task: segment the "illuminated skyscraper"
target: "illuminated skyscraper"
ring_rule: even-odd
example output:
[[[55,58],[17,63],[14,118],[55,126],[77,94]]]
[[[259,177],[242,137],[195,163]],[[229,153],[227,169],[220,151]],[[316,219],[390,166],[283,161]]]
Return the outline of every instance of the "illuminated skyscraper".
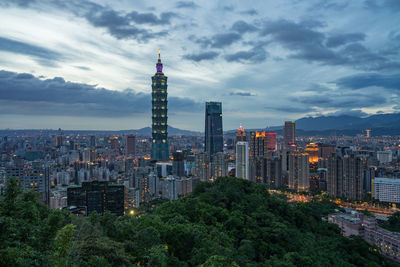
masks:
[[[235,145],[236,147],[236,143],[240,141],[246,141],[246,134],[244,129],[241,124],[236,134]]]
[[[264,131],[262,132],[254,131],[256,132],[250,132],[250,154],[252,158],[263,157],[268,157],[268,152],[271,151],[275,151],[276,149],[276,133],[272,132],[268,132],[268,133]]]
[[[295,144],[295,132],[296,134],[295,125],[295,121],[286,121],[283,130],[283,148],[286,149],[290,148],[291,146]]]
[[[309,154],[309,163],[315,164],[318,163],[319,155],[319,148],[317,144],[313,143],[310,143],[306,145],[306,147],[305,152]]]
[[[222,102],[206,102],[205,117],[205,152],[209,154],[209,155],[213,155],[218,152],[223,152],[223,139],[222,116]]]
[[[162,71],[163,67],[160,57],[160,50],[159,52],[158,62],[156,65],[157,72],[152,78],[152,144],[151,159],[155,161],[167,161],[169,158],[168,146],[168,142],[167,107],[167,78]]]

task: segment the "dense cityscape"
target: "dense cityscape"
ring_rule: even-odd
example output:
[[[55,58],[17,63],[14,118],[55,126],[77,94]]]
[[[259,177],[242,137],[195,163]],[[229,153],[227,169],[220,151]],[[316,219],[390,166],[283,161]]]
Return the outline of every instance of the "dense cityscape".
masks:
[[[352,266],[400,266],[400,75],[400,59],[399,4],[393,0],[331,1],[316,0],[304,1],[172,1],[161,4],[157,1],[60,0],[0,0],[0,15],[5,23],[0,23],[0,266],[150,266],[171,267]]]
[[[377,221],[384,222],[399,209],[395,206],[400,204],[400,139],[391,137],[375,138],[369,129],[356,137],[296,137],[296,121],[285,121],[281,137],[275,132],[264,130],[247,131],[240,125],[237,131],[224,133],[222,125],[223,115],[222,102],[205,102],[205,134],[181,135],[168,136],[167,78],[164,74],[159,50],[156,74],[152,78],[152,136],[138,135],[130,133],[120,134],[76,133],[59,131],[20,131],[1,136],[1,192],[4,193],[8,179],[15,179],[21,189],[39,191],[43,203],[53,209],[64,209],[81,216],[87,216],[94,212],[101,214],[107,211],[119,216],[133,214],[143,204],[159,199],[175,200],[190,195],[199,182],[214,182],[219,177],[234,177],[268,185],[273,194],[287,194],[289,201],[311,201],[310,195],[324,194],[344,208],[347,212],[331,214],[327,220],[340,226],[345,236],[355,235],[362,236],[366,241],[379,247],[385,256],[400,262],[400,234],[377,227]],[[370,211],[376,216],[367,216],[355,210]]]

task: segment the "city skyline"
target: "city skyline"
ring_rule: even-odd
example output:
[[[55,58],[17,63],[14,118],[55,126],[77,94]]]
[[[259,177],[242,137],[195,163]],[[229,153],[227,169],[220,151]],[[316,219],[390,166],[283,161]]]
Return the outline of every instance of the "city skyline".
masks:
[[[256,1],[245,3],[227,1],[215,2],[178,1],[159,5],[155,2],[144,1],[136,2],[134,6],[130,2],[95,1],[4,1],[0,2],[0,12],[2,19],[0,39],[0,124],[2,129],[56,128],[71,129],[137,129],[151,125],[151,77],[158,48],[163,54],[163,62],[168,69],[169,83],[169,124],[174,127],[199,131],[203,129],[204,103],[210,101],[224,102],[223,129],[236,129],[240,123],[247,129],[281,125],[286,120],[293,120],[309,115],[343,114],[356,115],[397,112],[399,108],[400,63],[399,52],[400,34],[398,30],[400,6],[396,1],[339,1],[329,2],[317,0],[305,3],[289,0],[277,3]]]

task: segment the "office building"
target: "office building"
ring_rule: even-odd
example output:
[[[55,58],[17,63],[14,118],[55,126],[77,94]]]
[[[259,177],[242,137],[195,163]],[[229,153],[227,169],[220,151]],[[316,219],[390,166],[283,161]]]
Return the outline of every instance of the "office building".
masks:
[[[373,184],[373,198],[382,202],[395,203],[400,203],[400,179],[392,178],[375,178]]]
[[[283,148],[289,150],[290,150],[290,148],[296,144],[296,136],[295,121],[286,121],[284,125],[283,132]]]
[[[110,184],[105,181],[94,181],[90,182],[83,182],[81,186],[68,187],[67,192],[67,202],[69,207],[74,206],[78,207],[81,206],[87,206],[87,215],[89,215],[95,211],[101,214],[105,211],[109,211],[117,215],[124,215],[124,197],[125,187],[122,185],[116,185]]]
[[[222,102],[206,102],[205,113],[205,152],[209,154],[209,155],[213,155],[218,152],[223,152],[223,137],[222,114]]]
[[[276,145],[277,147],[276,138],[276,133],[272,132],[264,132],[266,131],[260,132],[256,131],[254,132],[250,132],[250,157],[252,158],[263,157],[269,157],[269,153],[275,151],[276,151]]]
[[[308,191],[310,186],[309,177],[309,156],[307,153],[291,152],[289,155],[289,162],[288,167],[289,165],[288,176],[288,185],[289,189],[292,189],[298,191]]]
[[[135,155],[136,153],[136,136],[132,134],[126,136],[126,154],[129,155]]]
[[[249,155],[248,142],[243,142],[241,141],[236,144],[236,171],[235,176],[238,178],[242,178],[248,180],[250,179],[249,172]]]
[[[94,135],[90,135],[92,136],[89,136],[89,145],[91,148],[95,148],[96,144],[96,137]]]
[[[167,96],[167,78],[162,71],[163,69],[163,65],[160,58],[160,51],[158,57],[158,62],[156,65],[157,72],[152,78],[152,141],[151,160],[156,161],[169,161],[168,138],[168,123],[167,125],[168,114],[167,103],[168,105]]]
[[[184,153],[182,151],[178,150],[177,151],[173,153],[172,171],[172,175],[176,176],[177,177],[184,177],[185,175],[184,157]]]

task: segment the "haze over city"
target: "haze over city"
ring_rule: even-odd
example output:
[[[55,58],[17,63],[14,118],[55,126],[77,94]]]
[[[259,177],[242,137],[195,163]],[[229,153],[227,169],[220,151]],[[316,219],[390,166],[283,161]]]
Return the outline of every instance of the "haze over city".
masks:
[[[400,60],[400,5],[398,1],[294,1],[179,1],[175,2],[145,1],[57,1],[22,0],[18,1],[0,1],[0,128],[25,129],[31,128],[98,129],[136,129],[151,125],[151,77],[154,73],[158,49],[160,49],[168,82],[169,125],[184,129],[202,131],[204,126],[204,101],[219,101],[223,103],[224,129],[235,129],[241,122],[245,128],[282,125],[284,121],[309,116],[340,114],[363,116],[369,114],[397,112],[399,108]]]

